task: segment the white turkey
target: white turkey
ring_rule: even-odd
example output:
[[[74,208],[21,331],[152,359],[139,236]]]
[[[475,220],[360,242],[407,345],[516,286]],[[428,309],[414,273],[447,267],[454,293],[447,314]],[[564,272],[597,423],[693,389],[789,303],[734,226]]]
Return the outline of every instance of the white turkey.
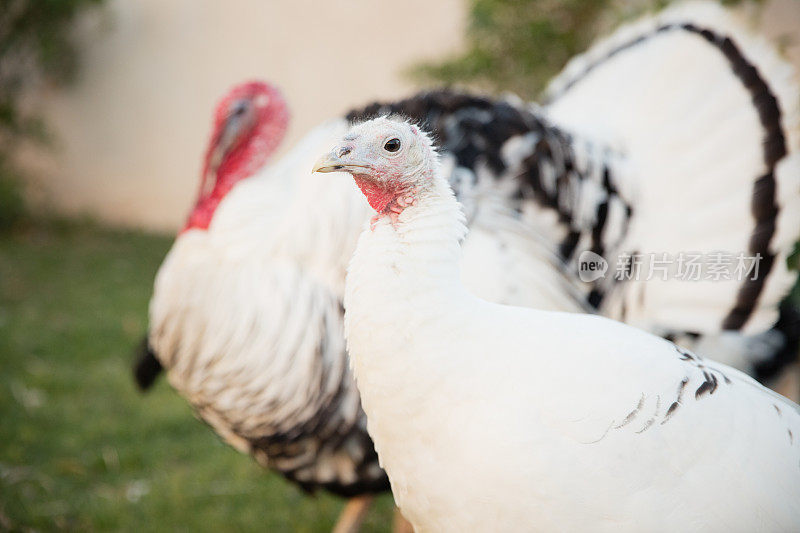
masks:
[[[390,479],[395,501],[417,531],[793,531],[800,523],[800,407],[735,369],[703,359],[662,338],[606,318],[585,314],[542,311],[487,302],[473,295],[460,281],[461,245],[467,234],[465,219],[427,134],[408,122],[382,117],[353,127],[313,169],[320,172],[348,171],[376,213],[371,228],[363,231],[348,269],[344,302],[347,345],[373,442]]]
[[[271,131],[269,138],[250,135],[255,122],[235,118],[252,106],[254,98],[229,97],[219,106],[198,204],[160,270],[151,304],[149,337],[136,379],[147,387],[164,363],[172,383],[224,439],[308,490],[325,489],[346,496],[363,495],[389,487],[379,468],[344,352],[342,299],[346,266],[370,209],[347,175],[322,180],[308,172],[315,159],[355,122],[378,114],[401,113],[435,131],[449,180],[466,209],[470,233],[464,244],[463,282],[480,297],[503,303],[569,311],[600,311],[617,317],[624,302],[630,301],[627,319],[660,334],[691,342],[700,353],[731,354],[718,346],[733,346],[743,368],[760,370],[796,353],[798,326],[787,312],[776,321],[778,303],[793,279],[782,265],[800,226],[791,220],[798,210],[797,172],[775,172],[775,208],[751,216],[751,201],[761,198],[766,165],[760,156],[764,140],[782,131],[787,156],[780,158],[784,169],[797,150],[797,89],[774,52],[728,23],[723,12],[696,10],[670,16],[713,30],[721,43],[731,34],[744,52],[739,61],[753,66],[761,85],[739,78],[725,50],[697,33],[684,29],[652,30],[664,16],[611,38],[632,44],[600,60],[594,51],[576,61],[597,76],[635,51],[642,64],[629,67],[627,84],[662,83],[658,75],[670,76],[678,87],[660,97],[667,103],[674,93],[687,112],[657,117],[658,101],[650,116],[605,93],[595,106],[614,106],[626,125],[593,118],[591,98],[577,91],[586,84],[605,85],[589,76],[561,85],[548,108],[446,91],[426,92],[398,102],[370,105],[319,126],[303,138],[286,156],[267,166],[262,165],[283,134],[287,113],[282,98],[271,88],[266,89],[278,124],[257,124]],[[725,318],[736,306],[742,284],[728,283],[698,306],[696,289],[709,283],[684,284],[671,291],[640,295],[639,283],[601,280],[586,285],[577,278],[574,262],[584,249],[608,256],[621,251],[669,251],[674,238],[680,250],[746,250],[751,236],[770,224],[778,228],[769,242],[776,268],[761,269],[748,320],[722,333]],[[574,95],[575,108],[586,107],[585,137],[602,134],[613,146],[569,133],[549,117]],[[658,150],[661,130],[693,138],[692,146]],[[758,124],[763,99],[775,93],[780,112],[765,126]],[[698,89],[713,86],[718,115],[696,116],[713,99]],[[704,57],[714,67],[698,74],[685,58]],[[731,168],[725,166],[729,152],[751,154]],[[668,157],[675,175],[651,172]],[[624,136],[634,126],[638,128],[632,142]],[[649,45],[663,38],[668,42],[655,50]],[[729,121],[724,129],[717,127],[720,115]],[[717,214],[725,215],[696,231]],[[625,147],[635,140],[637,154]]]

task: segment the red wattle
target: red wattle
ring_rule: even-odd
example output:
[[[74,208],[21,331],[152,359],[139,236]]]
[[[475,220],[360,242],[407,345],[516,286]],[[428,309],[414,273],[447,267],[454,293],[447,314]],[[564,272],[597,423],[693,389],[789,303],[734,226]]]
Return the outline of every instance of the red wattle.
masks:
[[[366,198],[371,207],[378,213],[381,214],[386,210],[390,203],[396,199],[401,193],[400,188],[391,185],[379,184],[371,180],[362,178],[358,176],[354,176],[355,182]]]

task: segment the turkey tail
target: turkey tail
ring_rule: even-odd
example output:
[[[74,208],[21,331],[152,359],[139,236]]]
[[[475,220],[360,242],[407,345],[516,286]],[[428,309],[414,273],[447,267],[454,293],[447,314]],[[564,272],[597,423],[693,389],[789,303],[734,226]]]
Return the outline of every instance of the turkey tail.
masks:
[[[558,126],[595,138],[611,139],[613,147],[623,152],[631,165],[630,182],[617,184],[632,211],[625,237],[606,257],[615,261],[620,254],[666,254],[674,266],[684,253],[702,252],[704,261],[714,261],[714,252],[726,252],[716,258],[732,261],[730,254],[749,261],[747,275],[687,281],[672,276],[643,283],[609,281],[595,299],[601,312],[652,331],[686,333],[693,337],[732,331],[749,337],[769,331],[778,321],[779,306],[797,277],[787,266],[787,258],[800,233],[800,92],[793,70],[767,42],[750,34],[743,22],[717,4],[689,2],[623,28],[571,61],[548,88],[546,112]]]
[[[135,362],[133,368],[134,378],[138,386],[141,391],[146,391],[150,389],[157,378],[164,369],[161,364],[150,347],[148,339],[148,335],[145,335],[140,343],[135,350]]]

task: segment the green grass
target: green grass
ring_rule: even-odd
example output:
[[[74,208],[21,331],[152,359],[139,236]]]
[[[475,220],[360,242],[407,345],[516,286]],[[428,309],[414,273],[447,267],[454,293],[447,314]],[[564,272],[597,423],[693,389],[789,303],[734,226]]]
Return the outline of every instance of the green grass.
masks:
[[[85,222],[37,224],[0,237],[0,530],[38,530],[209,531],[222,529],[240,531],[329,531],[341,508],[342,500],[326,495],[310,498],[275,474],[266,472],[249,459],[223,444],[205,425],[195,419],[186,403],[161,379],[151,394],[139,395],[130,376],[131,351],[145,329],[147,304],[154,274],[173,239],[134,232],[107,230]],[[391,520],[391,499],[386,495],[371,512],[365,531],[387,531]]]

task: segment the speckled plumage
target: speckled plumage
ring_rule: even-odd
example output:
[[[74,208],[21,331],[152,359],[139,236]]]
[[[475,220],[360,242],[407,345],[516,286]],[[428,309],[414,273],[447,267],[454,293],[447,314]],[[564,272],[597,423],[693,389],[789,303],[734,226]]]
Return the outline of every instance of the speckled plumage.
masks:
[[[228,443],[309,490],[323,488],[345,496],[388,489],[387,483],[366,432],[358,395],[347,367],[342,336],[340,293],[345,265],[340,250],[353,247],[352,237],[366,215],[363,206],[355,203],[334,220],[318,211],[299,189],[305,185],[294,181],[308,148],[302,142],[291,154],[256,177],[240,182],[221,204],[208,230],[183,232],[158,272],[151,308],[150,345],[168,371],[170,382],[192,403],[201,418],[210,424]],[[344,206],[353,199],[351,184],[333,181],[324,189],[329,201]],[[342,127],[328,124],[308,136],[304,142],[316,146]],[[298,227],[303,227],[312,233],[295,236]]]

